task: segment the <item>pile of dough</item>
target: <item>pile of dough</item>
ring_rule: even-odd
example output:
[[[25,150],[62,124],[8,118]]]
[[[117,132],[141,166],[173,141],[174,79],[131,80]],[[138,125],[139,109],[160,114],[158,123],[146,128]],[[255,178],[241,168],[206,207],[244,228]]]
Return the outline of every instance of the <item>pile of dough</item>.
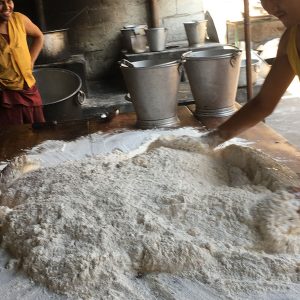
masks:
[[[300,199],[296,199],[294,195],[286,192],[280,192],[269,197],[257,205],[257,219],[259,227],[264,239],[264,246],[266,251],[274,253],[283,253],[300,254]]]

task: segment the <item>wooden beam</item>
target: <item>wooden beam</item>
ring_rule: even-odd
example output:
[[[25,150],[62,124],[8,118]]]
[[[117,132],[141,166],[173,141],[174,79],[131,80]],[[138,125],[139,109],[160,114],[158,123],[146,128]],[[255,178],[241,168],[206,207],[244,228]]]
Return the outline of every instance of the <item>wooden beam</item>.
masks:
[[[153,28],[157,28],[160,27],[159,7],[157,0],[150,0],[150,4],[151,18],[151,25],[149,25]]]
[[[251,36],[250,23],[249,4],[249,0],[244,0],[244,30],[245,34],[246,58],[246,64],[247,84],[247,96],[248,102],[253,97],[252,80],[252,74],[251,53]]]

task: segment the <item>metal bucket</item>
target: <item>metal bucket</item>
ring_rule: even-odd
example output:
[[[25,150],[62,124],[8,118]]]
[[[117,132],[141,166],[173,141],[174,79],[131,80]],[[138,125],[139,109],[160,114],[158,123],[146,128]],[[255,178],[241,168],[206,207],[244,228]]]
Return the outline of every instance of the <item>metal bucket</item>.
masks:
[[[238,87],[246,87],[247,85],[246,59],[242,59],[241,62],[239,79],[238,83]],[[252,78],[252,85],[254,85],[256,83],[260,69],[260,61],[257,59],[251,59]]]
[[[219,117],[228,116],[235,112],[235,102],[238,84],[239,73],[240,71],[241,52],[239,49],[231,47],[231,49],[218,49],[204,50],[190,53],[185,56],[185,61],[184,65],[190,84],[192,93],[195,100],[196,107],[195,116],[198,117]]]
[[[158,52],[162,51],[166,49],[167,32],[167,28],[151,28],[146,30],[146,33],[150,51],[154,52]]]
[[[205,43],[206,34],[207,30],[207,20],[201,20],[197,21],[185,22],[184,25],[189,44],[190,47],[197,47]]]
[[[172,62],[165,60],[160,59],[156,60],[149,60],[134,62],[131,63],[132,67],[121,64],[121,68],[126,85],[137,116],[137,127],[145,129],[159,127],[173,127],[178,125],[179,121],[177,115],[177,96],[179,85],[181,71],[180,68],[180,64],[177,60]]]
[[[43,108],[46,121],[54,121],[77,120],[82,118],[82,108],[81,106],[85,99],[85,94],[81,90],[82,82],[80,77],[75,73],[68,70],[56,68],[40,68],[34,70],[33,74],[36,79],[37,85],[41,95],[43,103]]]
[[[68,37],[68,29],[62,29],[60,30],[59,30],[43,32],[44,38],[44,43],[43,48],[37,60],[37,64],[44,64],[56,62],[64,60],[69,58],[70,56]]]
[[[128,25],[121,29],[122,39],[123,48],[128,52],[131,53],[142,53],[146,51],[147,47],[147,39],[145,31],[147,29],[147,25]]]

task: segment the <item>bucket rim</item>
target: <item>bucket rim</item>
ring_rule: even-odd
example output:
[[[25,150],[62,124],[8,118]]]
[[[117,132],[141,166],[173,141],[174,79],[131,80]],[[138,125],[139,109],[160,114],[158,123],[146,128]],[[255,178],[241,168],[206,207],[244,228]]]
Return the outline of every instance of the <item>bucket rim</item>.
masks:
[[[126,67],[121,65],[120,67],[124,69],[138,70],[142,69],[146,69],[163,68],[178,65],[180,64],[180,60],[173,60],[171,61],[163,62],[159,64],[160,63],[150,66],[142,66]],[[131,62],[132,64],[140,62],[145,62],[145,61],[149,62],[154,61],[158,61],[156,60],[140,60],[142,61]]]
[[[197,51],[193,51],[193,52],[186,55],[185,58],[187,60],[208,60],[215,59],[230,58],[234,55],[241,55],[242,51],[240,49],[236,48],[237,49],[210,49]],[[205,55],[204,54],[208,54],[206,53],[211,53],[211,55]],[[201,54],[203,54],[203,55],[202,57]]]
[[[259,64],[260,62],[258,58],[251,58],[251,65],[253,66]],[[244,58],[242,58],[241,63],[241,68],[246,67],[246,59]]]
[[[37,68],[33,70],[33,76],[34,74],[34,73],[38,73],[38,71],[45,70],[49,70],[53,71],[53,70],[71,74],[76,78],[78,79],[79,83],[79,87],[71,94],[66,97],[65,97],[54,102],[49,103],[47,104],[43,104],[43,106],[46,106],[59,103],[76,95],[80,90],[82,86],[82,80],[79,75],[72,71],[66,69],[60,68],[56,68],[40,67],[42,68]]]
[[[184,26],[186,23],[187,25],[201,23],[207,23],[207,20],[191,20],[193,21],[189,21],[183,22]]]
[[[202,19],[204,20],[193,20],[193,22],[200,23],[206,23],[209,21],[206,19]]]
[[[195,24],[197,23],[194,21],[188,21],[183,23],[184,25],[188,24],[186,25]]]
[[[166,31],[169,29],[165,27],[157,27],[155,28],[149,28],[145,29],[146,33],[148,31],[163,31],[161,30]]]

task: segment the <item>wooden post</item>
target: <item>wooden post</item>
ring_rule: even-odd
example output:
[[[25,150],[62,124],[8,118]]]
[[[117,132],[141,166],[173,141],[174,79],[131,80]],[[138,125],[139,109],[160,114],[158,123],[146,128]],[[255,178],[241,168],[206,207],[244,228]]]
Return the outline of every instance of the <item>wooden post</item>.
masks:
[[[250,23],[249,4],[249,0],[244,0],[244,26],[246,55],[246,64],[247,84],[247,97],[248,101],[252,99],[253,95],[252,82],[252,74],[251,53],[251,36]]]
[[[40,28],[42,31],[46,31],[47,26],[46,25],[46,21],[45,17],[44,10],[43,0],[35,0],[35,4],[38,17],[39,24]]]
[[[159,9],[158,2],[157,0],[150,0],[150,4],[151,18],[151,26],[152,28],[156,28],[160,27],[159,13]]]

